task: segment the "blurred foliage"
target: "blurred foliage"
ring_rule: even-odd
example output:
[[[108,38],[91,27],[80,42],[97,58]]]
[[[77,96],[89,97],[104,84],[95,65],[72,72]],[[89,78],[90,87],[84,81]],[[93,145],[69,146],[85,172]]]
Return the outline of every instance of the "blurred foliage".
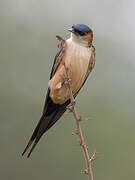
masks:
[[[57,41],[54,35],[59,34],[65,38],[69,37],[67,30],[75,23],[83,23],[88,25],[94,30],[94,44],[96,48],[96,65],[88,81],[81,91],[80,95],[77,99],[77,109],[80,114],[85,117],[91,116],[91,121],[81,123],[81,125],[91,154],[96,147],[98,153],[98,157],[93,165],[94,176],[96,180],[104,180],[123,179],[121,180],[134,179],[135,174],[134,171],[135,158],[134,154],[135,150],[135,143],[134,139],[135,133],[135,113],[134,109],[135,105],[135,85],[134,81],[135,73],[135,53],[134,49],[135,45],[135,23],[133,22],[135,2],[131,0],[127,1],[122,1],[104,0],[68,1],[57,0],[59,1],[13,0],[0,0],[0,66],[0,100],[1,104],[0,111],[0,142],[1,146],[0,151],[1,156],[0,171],[0,179],[4,180],[17,179],[22,180],[27,179],[31,180],[44,179],[50,180],[55,179],[62,179],[66,180],[71,179],[88,179],[79,172],[85,168],[85,164],[81,149],[76,146],[78,137],[70,135],[75,128],[75,122],[71,115],[63,116],[58,122],[41,140],[30,159],[22,158],[21,154],[41,114],[44,102],[45,94],[47,89],[50,70],[57,50]]]

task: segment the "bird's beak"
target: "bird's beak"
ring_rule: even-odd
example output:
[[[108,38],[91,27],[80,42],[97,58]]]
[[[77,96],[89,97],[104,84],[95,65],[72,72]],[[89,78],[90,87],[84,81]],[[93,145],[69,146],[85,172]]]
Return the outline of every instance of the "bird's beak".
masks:
[[[73,28],[69,28],[71,29],[68,29],[68,31],[74,33],[74,29]]]

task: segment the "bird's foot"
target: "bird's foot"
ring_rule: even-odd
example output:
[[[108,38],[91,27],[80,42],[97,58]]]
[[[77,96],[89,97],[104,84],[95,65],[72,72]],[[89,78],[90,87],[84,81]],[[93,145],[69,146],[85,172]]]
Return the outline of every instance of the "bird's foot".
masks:
[[[75,101],[75,100],[74,101],[70,103],[67,107],[67,108],[71,113],[73,110],[76,102]]]
[[[62,84],[62,85],[66,84],[64,85],[68,85],[71,80],[71,78],[67,78],[67,77],[63,79]]]

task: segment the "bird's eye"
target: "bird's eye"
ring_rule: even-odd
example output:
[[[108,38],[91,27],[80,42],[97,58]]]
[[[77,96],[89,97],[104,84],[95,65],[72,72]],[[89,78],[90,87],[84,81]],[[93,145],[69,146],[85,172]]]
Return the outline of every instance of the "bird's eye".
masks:
[[[75,28],[75,32],[81,36],[85,35],[85,33],[76,29]]]
[[[84,34],[85,36],[85,33],[81,31],[79,31],[79,35],[83,36]]]

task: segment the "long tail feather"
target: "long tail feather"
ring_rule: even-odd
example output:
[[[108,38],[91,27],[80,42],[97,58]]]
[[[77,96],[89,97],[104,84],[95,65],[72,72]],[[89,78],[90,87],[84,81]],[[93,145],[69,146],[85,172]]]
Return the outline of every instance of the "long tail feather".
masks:
[[[31,145],[33,141],[30,140],[27,145],[22,154],[22,157],[24,155],[27,150],[28,150]]]
[[[27,156],[27,158],[29,158],[36,145],[38,142],[35,141],[31,149],[30,150],[30,151]]]
[[[40,120],[31,137],[27,145],[22,154],[22,156],[24,155],[27,150],[28,150],[31,145],[32,145],[32,146],[27,156],[27,157],[31,157],[30,156],[38,142],[44,133],[53,126],[56,122],[62,115],[66,110],[67,103],[68,104],[70,103],[68,102],[66,103],[58,106],[53,109],[52,106],[50,107],[52,108],[51,111],[52,111],[50,114],[50,109],[44,114],[42,116],[40,119]],[[33,146],[32,144],[33,142]]]

